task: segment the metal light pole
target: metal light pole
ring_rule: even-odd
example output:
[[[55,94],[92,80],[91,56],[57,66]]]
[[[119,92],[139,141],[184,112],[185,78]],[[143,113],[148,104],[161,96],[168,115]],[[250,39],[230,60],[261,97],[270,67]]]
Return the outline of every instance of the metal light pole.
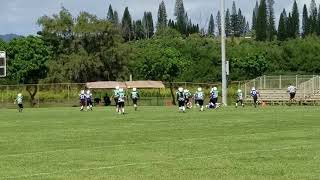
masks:
[[[225,106],[227,106],[227,83],[226,66],[226,49],[225,45],[226,41],[225,32],[225,0],[220,0],[221,4],[221,48],[222,66],[222,104]]]

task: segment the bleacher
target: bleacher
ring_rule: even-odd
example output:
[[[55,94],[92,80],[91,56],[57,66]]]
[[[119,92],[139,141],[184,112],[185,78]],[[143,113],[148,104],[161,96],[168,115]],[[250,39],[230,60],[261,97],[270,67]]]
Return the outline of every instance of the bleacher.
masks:
[[[256,79],[250,81],[245,84],[243,88],[245,93],[246,100],[248,103],[253,101],[250,96],[250,92],[252,87],[256,87],[260,93],[259,101],[270,105],[281,104],[287,104],[289,101],[289,95],[286,88],[290,85],[293,85],[297,87],[297,91],[295,99],[295,103],[302,105],[320,105],[320,76],[263,76]]]

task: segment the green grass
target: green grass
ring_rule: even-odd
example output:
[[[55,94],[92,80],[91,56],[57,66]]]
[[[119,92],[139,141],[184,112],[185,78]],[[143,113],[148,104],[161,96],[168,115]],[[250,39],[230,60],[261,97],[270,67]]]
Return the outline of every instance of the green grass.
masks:
[[[143,107],[137,112],[132,111],[132,107],[127,107],[128,115],[117,115],[114,109],[96,109],[92,112],[80,112],[74,108],[27,109],[22,113],[18,113],[14,110],[0,109],[0,179],[138,179],[173,179],[232,179],[236,180],[259,179],[319,179],[320,175],[320,107],[271,107],[254,109],[250,107],[235,109],[230,107],[216,111],[208,111],[201,113],[195,110],[190,111],[186,114],[178,113],[177,108],[169,107]]]

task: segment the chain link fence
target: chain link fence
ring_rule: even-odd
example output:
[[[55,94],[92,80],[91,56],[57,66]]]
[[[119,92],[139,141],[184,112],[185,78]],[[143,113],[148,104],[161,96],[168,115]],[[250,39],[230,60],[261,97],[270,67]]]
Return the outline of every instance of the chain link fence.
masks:
[[[80,91],[86,89],[86,84],[63,83],[61,84],[41,84],[19,85],[0,85],[0,108],[15,108],[14,102],[18,93],[22,93],[24,98],[24,105],[27,107],[75,107],[79,106],[79,95]],[[144,106],[171,106],[173,101],[172,94],[173,92],[174,96],[179,86],[189,90],[192,94],[196,92],[198,87],[201,87],[206,94],[207,100],[208,100],[210,89],[215,86],[221,89],[221,84],[207,83],[199,83],[179,82],[169,83],[165,82],[165,89],[139,89],[141,99],[140,97],[139,105]],[[114,106],[115,103],[112,98],[113,90],[109,90],[92,90],[96,107],[97,106]],[[232,92],[241,87],[241,82],[232,82],[230,85],[230,89],[234,89]],[[127,105],[131,105],[132,103],[129,97],[127,99]],[[131,91],[130,89],[125,91],[128,96]],[[172,87],[172,93],[171,92]]]
[[[244,91],[246,97],[249,96],[252,87],[254,87],[261,91],[270,90],[276,90],[281,91],[285,93],[288,87],[288,86],[292,85],[296,87],[297,87],[297,93],[302,97],[306,99],[309,98],[316,97],[320,95],[320,76],[314,75],[297,75],[295,76],[262,76],[255,79],[247,82],[242,85],[241,87]]]

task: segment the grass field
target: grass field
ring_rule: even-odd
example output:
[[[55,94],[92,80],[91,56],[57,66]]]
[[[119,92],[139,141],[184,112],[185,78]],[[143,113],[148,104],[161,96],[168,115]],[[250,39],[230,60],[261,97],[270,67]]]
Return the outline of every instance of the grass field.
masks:
[[[208,111],[201,113],[195,110],[190,111],[185,114],[178,113],[177,108],[161,107],[142,107],[139,112],[133,112],[130,106],[126,115],[116,115],[113,109],[96,109],[92,112],[80,112],[75,108],[26,109],[23,113],[18,113],[14,110],[0,109],[0,179],[140,179],[233,179],[237,180],[258,179],[320,179],[320,107],[271,107],[255,109],[251,107],[236,109],[230,107],[216,111]]]

